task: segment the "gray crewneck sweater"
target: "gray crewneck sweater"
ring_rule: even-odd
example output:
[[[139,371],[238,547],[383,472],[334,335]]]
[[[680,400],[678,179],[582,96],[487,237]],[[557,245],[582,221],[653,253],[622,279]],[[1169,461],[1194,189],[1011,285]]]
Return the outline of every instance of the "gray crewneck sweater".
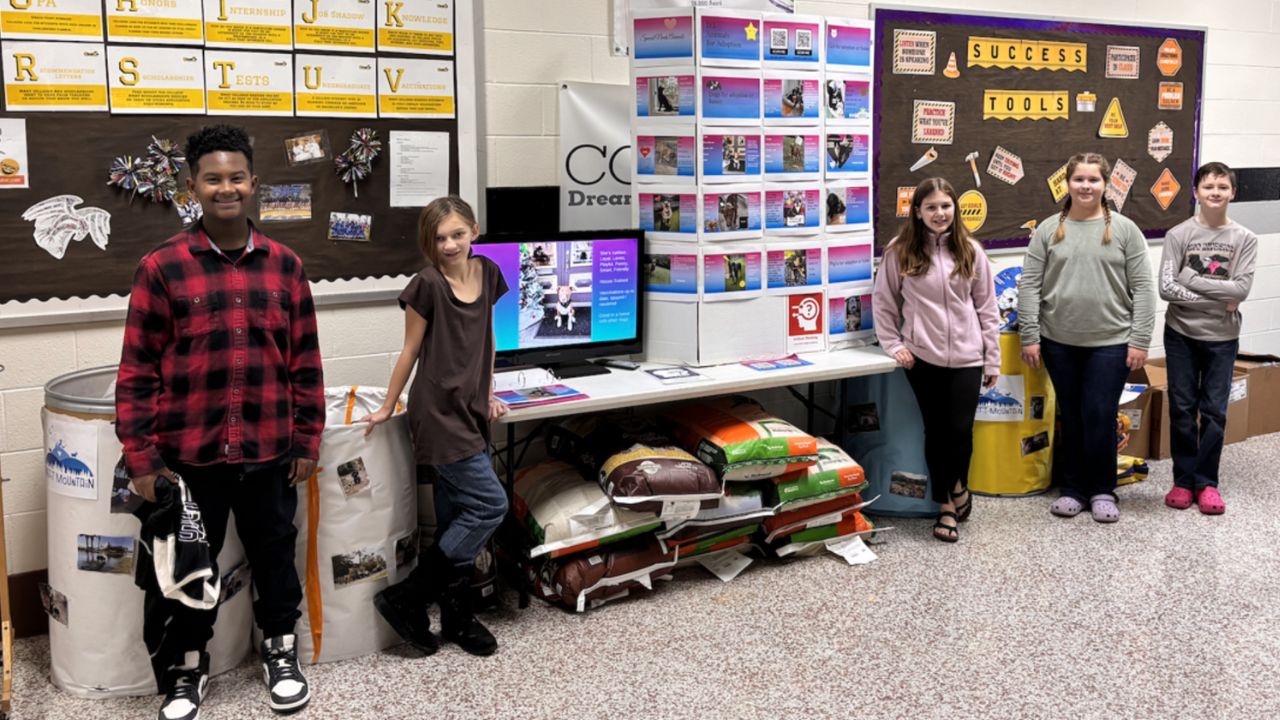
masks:
[[[1059,215],[1054,215],[1039,224],[1027,249],[1019,291],[1018,310],[1022,345],[1038,344],[1043,336],[1060,343],[1088,347],[1124,344],[1144,350],[1150,346],[1155,318],[1155,298],[1146,242],[1140,230],[1132,221],[1118,213],[1111,213],[1110,243],[1103,244],[1105,221],[1101,218],[1083,221],[1067,220],[1064,240],[1056,243],[1052,239],[1059,225]]]
[[[1169,303],[1166,313],[1166,326],[1189,338],[1210,342],[1235,340],[1240,336],[1242,317],[1239,310],[1227,311],[1228,304],[1239,304],[1247,298],[1252,284],[1257,251],[1257,238],[1251,231],[1232,221],[1221,227],[1208,227],[1192,217],[1169,230],[1166,236],[1159,272],[1160,296]]]

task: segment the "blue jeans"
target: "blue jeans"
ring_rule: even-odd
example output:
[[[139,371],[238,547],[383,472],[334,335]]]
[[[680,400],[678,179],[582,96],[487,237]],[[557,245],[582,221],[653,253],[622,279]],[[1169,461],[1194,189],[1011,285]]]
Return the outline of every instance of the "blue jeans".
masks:
[[[1055,390],[1062,424],[1059,451],[1054,456],[1062,496],[1071,497],[1086,504],[1093,495],[1114,493],[1117,477],[1117,420],[1119,399],[1129,372],[1126,363],[1128,348],[1126,344],[1092,347],[1067,345],[1041,337],[1042,358]]]
[[[470,457],[454,463],[432,466],[435,475],[434,496],[437,525],[437,543],[443,555],[455,565],[461,567],[472,565],[490,538],[502,523],[508,508],[506,493],[493,468],[488,451],[482,451]]]
[[[1170,448],[1173,460],[1174,485],[1190,489],[1218,486],[1219,463],[1224,441],[1227,410],[1235,360],[1238,348],[1238,340],[1212,342],[1193,339],[1166,327],[1164,337],[1168,374],[1169,417],[1171,425]]]

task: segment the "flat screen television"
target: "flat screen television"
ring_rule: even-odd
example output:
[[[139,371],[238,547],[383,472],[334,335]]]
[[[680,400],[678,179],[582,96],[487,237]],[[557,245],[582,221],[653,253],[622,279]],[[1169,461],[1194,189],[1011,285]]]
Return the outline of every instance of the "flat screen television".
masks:
[[[499,266],[509,290],[494,306],[494,330],[500,366],[534,365],[548,368],[562,378],[608,371],[585,362],[593,358],[643,353],[643,286],[641,264],[645,253],[643,230],[623,230],[483,235],[472,247],[474,254],[488,257]]]

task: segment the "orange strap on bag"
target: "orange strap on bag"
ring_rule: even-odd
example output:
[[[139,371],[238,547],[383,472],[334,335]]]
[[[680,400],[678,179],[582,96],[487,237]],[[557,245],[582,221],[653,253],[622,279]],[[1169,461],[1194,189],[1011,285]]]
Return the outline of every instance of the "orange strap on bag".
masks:
[[[308,620],[313,644],[312,664],[317,663],[321,653],[323,630],[323,606],[319,573],[318,544],[318,528],[320,517],[320,507],[318,487],[318,471],[307,480],[307,528],[306,575],[305,579],[306,587]]]

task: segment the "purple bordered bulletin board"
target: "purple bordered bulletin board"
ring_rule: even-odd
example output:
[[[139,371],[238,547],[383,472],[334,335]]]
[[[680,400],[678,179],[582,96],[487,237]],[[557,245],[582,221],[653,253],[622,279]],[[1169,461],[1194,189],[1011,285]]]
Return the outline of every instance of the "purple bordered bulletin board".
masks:
[[[1095,150],[1113,165],[1112,206],[1136,222],[1148,237],[1159,237],[1193,212],[1192,185],[1198,159],[1205,31],[1199,30],[875,8],[876,73],[874,95],[874,221],[877,255],[897,232],[914,186],[929,176],[947,177],[960,196],[960,215],[988,249],[1025,247],[1036,223],[1060,210],[1066,186],[1062,170],[1071,154]]]

